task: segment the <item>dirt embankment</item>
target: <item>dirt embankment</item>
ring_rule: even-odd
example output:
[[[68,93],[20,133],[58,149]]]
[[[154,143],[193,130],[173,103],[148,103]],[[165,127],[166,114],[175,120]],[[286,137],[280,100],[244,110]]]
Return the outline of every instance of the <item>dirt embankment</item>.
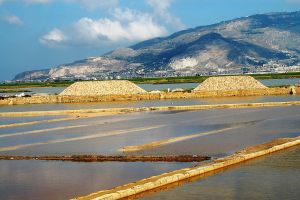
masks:
[[[199,162],[203,161],[208,160],[211,158],[207,156],[194,155],[190,155],[168,156],[115,156],[93,155],[73,155],[71,156],[0,156],[0,160],[37,160],[58,161],[62,161],[83,162],[104,162],[108,161],[127,162]]]
[[[245,149],[244,151],[238,152],[230,156],[229,156],[198,165],[194,167],[177,170],[167,173],[162,174],[157,176],[153,176],[139,181],[114,188],[110,190],[99,191],[82,197],[74,198],[75,199],[85,200],[89,199],[118,199],[127,198],[131,196],[135,195],[164,186],[201,175],[218,170],[252,159],[265,155],[278,151],[292,147],[300,144],[300,136],[295,138],[283,139],[276,139],[271,141],[264,144]]]
[[[66,103],[78,103],[101,102],[124,101],[154,100],[175,99],[185,99],[200,98],[215,97],[252,96],[282,95],[290,95],[292,89],[288,87],[277,87],[275,88],[247,89],[227,91],[220,90],[202,91],[198,91],[190,93],[188,92],[173,92],[165,93],[167,92],[157,93],[129,94],[124,94],[116,95],[118,94],[106,95],[77,96],[76,95],[72,96],[68,95],[65,96],[61,95],[39,96],[26,97],[6,98],[0,99],[0,105],[12,105],[35,104],[43,104]],[[300,87],[296,87],[295,90],[297,94],[300,94]]]

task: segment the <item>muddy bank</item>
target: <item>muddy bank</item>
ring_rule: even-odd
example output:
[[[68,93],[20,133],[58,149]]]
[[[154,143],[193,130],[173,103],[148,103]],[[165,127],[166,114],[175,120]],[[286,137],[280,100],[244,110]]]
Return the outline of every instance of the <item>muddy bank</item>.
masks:
[[[134,195],[170,184],[178,182],[183,180],[197,176],[233,165],[268,154],[295,146],[300,144],[300,137],[295,137],[297,138],[276,139],[261,145],[257,145],[246,149],[224,158],[217,159],[207,163],[198,165],[194,167],[182,169],[152,177],[135,182],[131,183],[108,190],[101,191],[82,197],[74,198],[83,200],[88,199],[117,199],[126,198]]]
[[[92,109],[70,110],[65,110],[43,111],[39,111],[17,112],[4,112],[0,113],[0,116],[6,117],[13,116],[31,116],[54,115],[75,115],[79,117],[95,116],[104,115],[111,115],[118,114],[135,112],[152,111],[157,111],[180,110],[200,110],[213,109],[236,108],[247,108],[264,107],[287,106],[300,105],[300,101],[292,101],[288,102],[274,102],[252,103],[228,104],[204,105],[179,106],[169,106],[151,107],[129,108],[120,108],[98,109]]]
[[[245,90],[223,91],[199,91],[190,93],[188,92],[173,92],[167,93],[163,92],[159,93],[132,94],[128,95],[119,95],[83,96],[62,96],[58,95],[42,96],[23,97],[9,98],[4,98],[0,99],[0,105],[12,105],[35,104],[72,103],[102,102],[125,101],[153,100],[178,99],[204,98],[209,97],[220,97],[243,96],[254,96],[277,95],[289,95],[292,93],[300,94],[300,86],[292,89],[288,87],[276,87],[274,88],[259,89]]]
[[[211,158],[207,156],[195,155],[190,155],[168,156],[116,156],[94,155],[73,155],[71,156],[0,156],[0,160],[36,160],[57,161],[62,161],[83,162],[105,162],[109,161],[126,162],[199,162],[203,161],[208,160]]]

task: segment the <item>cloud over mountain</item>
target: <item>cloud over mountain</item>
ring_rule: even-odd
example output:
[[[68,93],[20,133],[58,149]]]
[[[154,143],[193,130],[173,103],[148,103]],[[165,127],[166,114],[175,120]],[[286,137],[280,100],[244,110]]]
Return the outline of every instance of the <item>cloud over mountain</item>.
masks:
[[[147,13],[142,13],[138,11],[127,9],[120,9],[118,8],[113,11],[111,18],[103,18],[95,19],[84,17],[75,22],[67,27],[57,28],[54,29],[40,38],[43,44],[50,45],[56,44],[67,45],[81,45],[85,46],[94,45],[105,45],[113,43],[117,43],[125,41],[139,41],[149,39],[155,37],[162,36],[167,34],[167,30],[164,26],[157,23],[151,14]]]
[[[107,12],[108,16],[99,18],[83,17],[71,24],[60,27],[57,27],[40,37],[41,43],[50,47],[63,46],[72,46],[76,45],[85,46],[99,46],[115,44],[127,44],[130,42],[135,42],[163,36],[167,35],[169,28],[177,30],[182,29],[184,26],[180,19],[170,13],[169,8],[174,0],[163,0],[159,1],[155,0],[146,0],[145,2],[151,7],[151,11],[147,12],[141,12],[141,11],[120,6],[117,0],[107,2],[111,3],[104,3],[107,1],[91,0],[93,1],[71,0],[66,0],[64,1],[83,4],[91,8],[95,8],[96,5],[102,7],[106,6],[110,8]]]
[[[97,57],[93,57],[67,64],[60,65],[51,69],[22,73],[16,76],[17,80],[36,79],[42,79],[47,78],[54,79],[63,77],[72,78],[78,77],[91,78],[102,78],[114,76],[129,77],[134,77],[147,75],[151,76],[170,75],[186,75],[205,74],[219,72],[225,72],[229,74],[240,73],[244,69],[255,72],[256,70],[263,69],[264,65],[273,67],[284,66],[291,67],[300,65],[300,36],[299,32],[300,24],[300,11],[296,12],[284,13],[272,13],[255,15],[222,22],[207,26],[202,26],[177,32],[169,36],[156,38],[141,42],[126,48],[117,49]],[[147,20],[154,23],[154,19],[150,17],[145,13],[134,12],[130,10],[116,10],[113,16],[113,20],[107,19],[94,20],[86,18],[81,19],[73,25],[76,31],[74,37],[86,38],[91,40],[84,42],[103,41],[105,40],[110,42],[135,39],[142,39],[143,30],[138,30],[145,25]],[[70,35],[64,35],[57,29],[49,33],[45,39],[49,41],[59,43],[68,41]],[[159,34],[161,29],[157,29],[152,35]],[[144,37],[150,37],[148,30]],[[103,31],[102,27],[106,27],[106,32]],[[150,24],[143,28],[150,28]]]

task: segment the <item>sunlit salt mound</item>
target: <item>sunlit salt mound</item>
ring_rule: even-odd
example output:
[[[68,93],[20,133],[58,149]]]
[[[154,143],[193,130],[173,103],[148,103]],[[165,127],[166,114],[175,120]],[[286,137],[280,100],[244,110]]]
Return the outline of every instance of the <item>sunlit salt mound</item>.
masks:
[[[252,77],[250,76],[224,76],[220,77],[212,77],[207,79],[203,82],[197,87],[193,90],[194,92],[201,91],[214,91],[219,90],[223,91],[238,90],[260,89],[264,89],[267,88],[267,87]]]
[[[68,87],[62,92],[61,91],[60,95],[71,96],[85,96],[104,95],[115,95],[132,94],[136,94],[145,93],[147,92],[135,84],[129,81],[123,80],[111,80],[109,81],[89,81],[77,82],[73,84]]]

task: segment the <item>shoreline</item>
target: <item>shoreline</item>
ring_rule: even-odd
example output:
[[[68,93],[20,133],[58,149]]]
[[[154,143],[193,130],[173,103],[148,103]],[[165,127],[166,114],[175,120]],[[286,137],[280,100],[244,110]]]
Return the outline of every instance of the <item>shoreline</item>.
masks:
[[[113,162],[111,161],[120,162],[200,162],[208,160],[212,159],[211,158],[207,156],[195,155],[189,155],[167,156],[126,156],[122,155],[118,156],[94,155],[82,155],[60,156],[50,156],[52,155],[46,156],[20,156],[4,155],[0,155],[0,160],[34,160],[55,161],[59,161],[82,162]]]

